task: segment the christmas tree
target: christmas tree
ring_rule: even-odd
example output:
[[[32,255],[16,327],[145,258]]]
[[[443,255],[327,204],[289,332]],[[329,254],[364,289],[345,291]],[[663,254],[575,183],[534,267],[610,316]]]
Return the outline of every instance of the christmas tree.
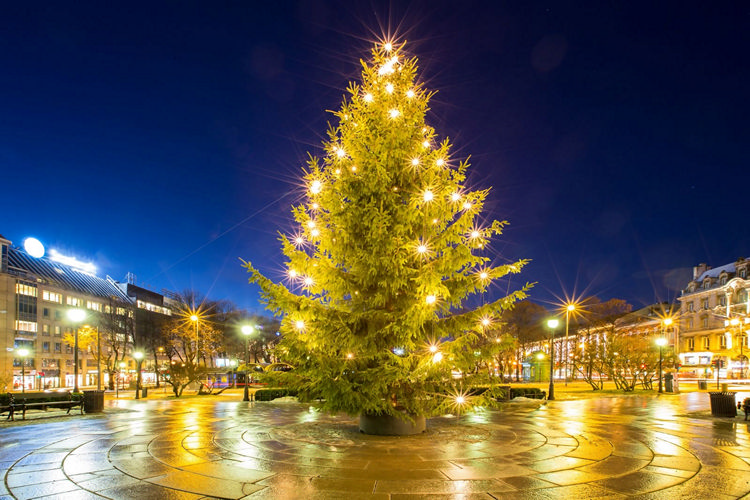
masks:
[[[299,232],[280,236],[289,274],[284,283],[275,283],[263,275],[250,263],[245,264],[251,275],[250,282],[260,285],[262,300],[277,314],[283,316],[276,356],[295,368],[283,376],[284,382],[296,390],[301,400],[319,399],[322,409],[351,414],[390,415],[408,419],[412,415],[433,415],[464,401],[463,390],[480,381],[480,348],[501,312],[523,297],[529,286],[472,309],[466,306],[472,296],[483,297],[492,283],[508,273],[519,273],[526,261],[494,266],[484,254],[492,236],[500,234],[505,222],[482,223],[481,214],[489,189],[473,190],[465,185],[468,162],[452,159],[448,139],[439,140],[435,130],[424,122],[431,94],[417,79],[417,59],[405,55],[404,46],[387,43],[374,46],[371,61],[362,61],[362,83],[352,83],[323,144],[323,158],[311,158],[304,170],[305,200],[292,209]]]

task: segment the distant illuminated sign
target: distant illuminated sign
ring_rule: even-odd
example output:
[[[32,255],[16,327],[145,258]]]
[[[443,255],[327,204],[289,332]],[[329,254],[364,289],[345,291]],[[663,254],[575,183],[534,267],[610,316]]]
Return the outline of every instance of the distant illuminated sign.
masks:
[[[42,243],[36,238],[31,237],[24,240],[24,248],[27,253],[31,256],[35,258],[41,258],[45,254],[45,249]]]
[[[92,263],[88,263],[80,261],[73,257],[65,256],[61,254],[57,251],[53,249],[50,249],[49,254],[51,260],[67,265],[85,273],[94,274],[96,271],[96,266]]]

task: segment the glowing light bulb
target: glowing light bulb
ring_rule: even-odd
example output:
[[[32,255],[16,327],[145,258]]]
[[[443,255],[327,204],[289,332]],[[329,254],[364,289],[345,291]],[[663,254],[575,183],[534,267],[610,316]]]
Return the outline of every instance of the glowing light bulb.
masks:
[[[352,353],[348,353],[346,357],[348,358],[346,359],[351,359],[353,358],[353,354]]]
[[[428,295],[425,300],[427,304],[434,304],[436,301],[436,296],[434,295]]]
[[[388,93],[392,93],[394,89],[394,88],[393,84],[389,83],[388,83],[385,88]]]
[[[488,273],[483,271],[483,272],[480,273],[480,278],[483,279],[483,280],[488,278]]]
[[[355,166],[354,164],[351,168],[352,173],[353,172],[356,172],[357,168],[356,164]]]
[[[474,230],[474,231],[471,232],[471,238],[478,238],[480,235],[479,231]]]
[[[297,236],[294,241],[295,241],[296,244],[300,245],[304,243],[304,239],[300,236]]]
[[[427,252],[427,246],[423,244],[421,244],[417,247],[417,251],[419,254],[423,254]]]
[[[343,158],[346,154],[343,148],[338,148],[336,151],[336,153],[339,158]]]
[[[313,203],[311,206],[311,207],[313,210],[317,210],[319,207],[318,203]]]
[[[434,196],[434,195],[431,190],[426,190],[423,195],[423,200],[426,202],[433,200]]]
[[[451,200],[455,202],[460,200],[461,196],[460,194],[456,192],[457,193],[452,193],[451,198]]]
[[[314,282],[312,278],[309,276],[308,276],[304,278],[304,284],[307,286],[312,286]]]
[[[424,134],[426,134],[428,131],[427,127],[423,127],[422,132]]]
[[[430,142],[427,140],[425,140],[422,144],[422,145],[424,148],[428,148],[430,146]]]
[[[389,116],[393,119],[397,118],[400,114],[399,110],[397,109],[391,109],[389,112]]]
[[[303,330],[304,328],[304,322],[301,320],[297,320],[295,323],[295,327],[299,330]]]
[[[365,102],[369,103],[373,102],[374,98],[373,98],[372,94],[368,93],[363,96]]]
[[[468,210],[472,208],[472,204],[468,202],[466,202],[465,204],[464,202],[463,208],[466,210]]]
[[[317,229],[312,229],[311,232],[311,236],[316,237],[318,237],[320,235],[320,231]]]
[[[322,189],[322,183],[318,180],[314,180],[310,185],[310,192],[313,194],[319,194]]]
[[[438,352],[434,354],[432,359],[433,363],[437,363],[441,361],[443,358],[443,357],[442,353]]]
[[[340,168],[336,168],[334,172],[335,172],[336,175],[340,175],[341,171],[341,169]]]
[[[419,158],[414,158],[411,160],[411,164],[414,166],[418,166],[420,162]]]
[[[438,351],[438,347],[435,345],[431,345],[429,348],[430,352],[434,353]]]
[[[440,158],[436,160],[436,164],[438,167],[442,167],[445,163],[443,159],[441,158]]]
[[[406,93],[407,98],[413,98],[415,95],[414,91],[410,89]]]
[[[383,47],[386,52],[390,52],[393,48],[392,43],[388,42],[384,44],[384,47]]]
[[[465,403],[465,397],[463,396],[459,396],[455,398],[456,403],[461,404]]]
[[[307,223],[308,228],[312,229],[315,228],[316,224],[315,221],[311,220],[310,219]]]
[[[481,321],[482,325],[484,326],[488,326],[490,323],[490,319],[488,318],[483,318]]]
[[[438,219],[437,218],[433,218],[432,222],[433,224],[437,224],[438,223]]]

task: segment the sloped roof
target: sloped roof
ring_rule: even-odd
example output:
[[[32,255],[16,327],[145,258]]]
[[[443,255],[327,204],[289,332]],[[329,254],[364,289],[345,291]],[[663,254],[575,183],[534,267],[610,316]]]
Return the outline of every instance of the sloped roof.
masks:
[[[20,248],[8,247],[8,269],[10,273],[29,278],[37,277],[42,278],[47,282],[61,288],[75,291],[79,293],[105,298],[115,297],[120,300],[128,300],[127,296],[112,281],[79,271],[67,265],[52,261],[45,257],[35,258],[30,256]]]
[[[717,278],[722,272],[733,273],[735,272],[735,263],[729,263],[729,264],[708,270],[701,274],[695,281],[701,282],[708,277],[713,278]]]

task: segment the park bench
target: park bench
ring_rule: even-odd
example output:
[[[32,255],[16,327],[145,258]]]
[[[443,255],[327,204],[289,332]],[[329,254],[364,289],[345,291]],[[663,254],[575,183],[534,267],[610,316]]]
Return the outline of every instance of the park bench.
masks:
[[[8,419],[15,420],[15,413],[21,412],[23,420],[28,410],[39,410],[46,411],[50,408],[54,408],[67,409],[66,414],[69,414],[71,409],[78,407],[83,415],[83,399],[79,396],[74,398],[70,391],[65,392],[40,392],[11,395],[11,399]]]

